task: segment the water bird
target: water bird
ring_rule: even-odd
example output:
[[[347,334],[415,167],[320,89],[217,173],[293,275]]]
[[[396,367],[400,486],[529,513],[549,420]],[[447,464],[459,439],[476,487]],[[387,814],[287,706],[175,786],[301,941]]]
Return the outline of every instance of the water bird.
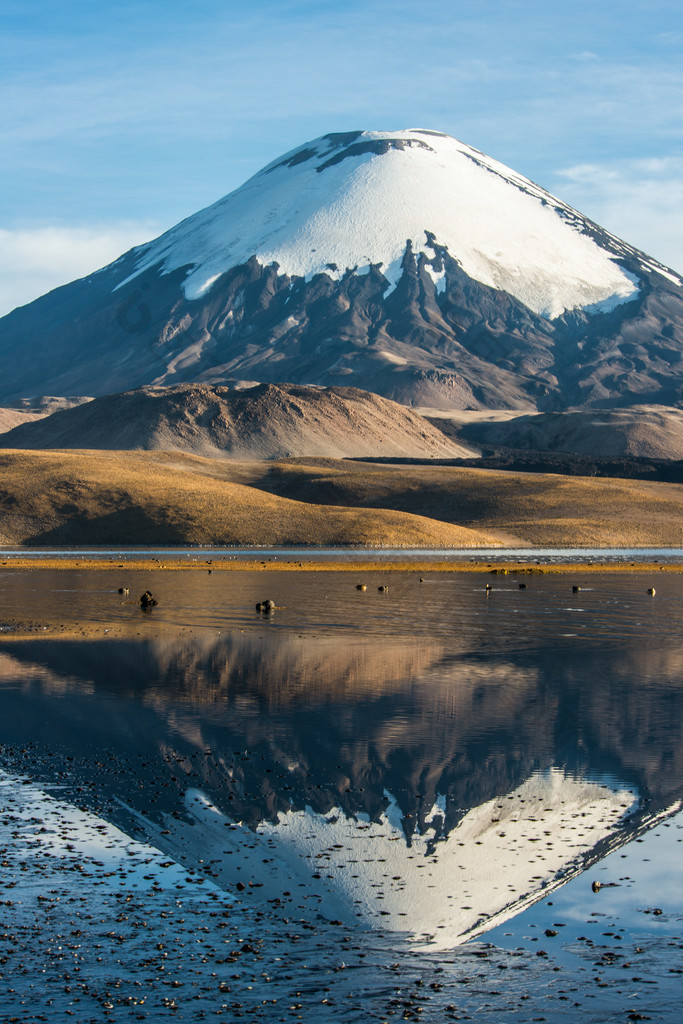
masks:
[[[146,590],[141,596],[139,600],[140,605],[143,610],[148,609],[157,605],[158,603],[149,590]]]
[[[647,593],[651,596],[655,596],[656,592],[656,591],[654,587],[652,587],[648,589]]]

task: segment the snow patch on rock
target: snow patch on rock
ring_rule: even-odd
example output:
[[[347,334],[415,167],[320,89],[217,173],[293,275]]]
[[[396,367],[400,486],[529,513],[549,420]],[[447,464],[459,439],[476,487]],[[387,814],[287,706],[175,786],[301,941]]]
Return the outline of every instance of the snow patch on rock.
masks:
[[[363,273],[380,264],[392,291],[400,277],[408,241],[413,251],[433,258],[435,246],[444,247],[472,279],[509,293],[538,314],[553,320],[568,310],[611,308],[638,295],[638,285],[590,235],[585,219],[521,175],[448,135],[416,130],[369,132],[322,137],[270,164],[235,191],[139,249],[136,272],[126,281],[159,264],[163,274],[189,267],[183,288],[189,300],[204,296],[221,274],[255,257],[263,265],[277,264],[281,273],[308,280],[321,273],[338,280],[349,271]],[[445,287],[443,274],[434,279],[438,289]]]
[[[340,807],[323,814],[309,808],[280,813],[277,821],[262,821],[254,832],[235,822],[228,833],[233,850],[243,847],[253,871],[267,850],[269,871],[259,873],[259,882],[276,890],[278,872],[288,879],[291,890],[315,893],[323,916],[356,919],[365,927],[403,934],[419,946],[426,943],[432,948],[449,948],[485,932],[530,905],[585,868],[585,858],[598,842],[614,836],[635,798],[631,791],[586,781],[553,769],[534,775],[505,798],[492,800],[468,811],[450,834],[441,834],[447,806],[444,797],[438,797],[421,830],[415,827],[407,841],[406,820],[395,796],[386,792],[387,806],[377,821],[362,813],[350,818]],[[204,848],[210,848],[209,832],[222,817],[201,791],[191,790],[186,805],[201,826]],[[631,836],[625,829],[623,842]]]

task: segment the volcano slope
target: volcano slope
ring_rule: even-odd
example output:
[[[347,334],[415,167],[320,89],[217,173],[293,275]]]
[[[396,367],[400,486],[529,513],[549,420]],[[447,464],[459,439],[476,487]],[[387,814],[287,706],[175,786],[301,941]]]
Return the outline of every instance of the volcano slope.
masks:
[[[427,129],[392,132],[358,131],[324,136],[279,157],[234,192],[88,277],[58,289],[0,319],[0,402],[44,394],[97,396],[152,384],[221,383],[237,380],[358,386],[409,405],[442,409],[515,408],[528,411],[655,403],[676,406],[683,398],[683,287],[680,276],[599,227],[528,179],[456,139]]]

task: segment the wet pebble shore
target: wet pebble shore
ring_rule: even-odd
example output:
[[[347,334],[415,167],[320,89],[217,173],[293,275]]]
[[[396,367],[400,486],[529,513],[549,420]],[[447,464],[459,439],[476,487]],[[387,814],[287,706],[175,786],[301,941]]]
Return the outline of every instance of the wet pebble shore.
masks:
[[[487,943],[472,943],[444,953],[417,952],[395,939],[350,928],[315,915],[290,917],[277,906],[259,904],[257,892],[248,892],[242,899],[219,889],[205,871],[189,869],[150,845],[134,840],[90,811],[45,793],[27,778],[2,774],[0,778],[0,957],[3,1021],[13,1024],[57,1022],[238,1020],[285,1021],[445,1020],[576,1021],[678,1020],[671,982],[681,967],[681,938],[648,936],[625,962],[604,936],[590,944],[562,939],[561,926],[539,935],[539,944],[506,949]]]

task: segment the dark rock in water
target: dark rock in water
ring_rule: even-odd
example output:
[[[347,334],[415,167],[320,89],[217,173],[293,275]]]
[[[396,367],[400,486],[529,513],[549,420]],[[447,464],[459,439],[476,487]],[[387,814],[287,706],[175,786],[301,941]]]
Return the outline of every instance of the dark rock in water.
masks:
[[[139,602],[142,609],[146,610],[155,606],[158,604],[157,600],[153,596],[150,591],[146,590],[141,596]]]

